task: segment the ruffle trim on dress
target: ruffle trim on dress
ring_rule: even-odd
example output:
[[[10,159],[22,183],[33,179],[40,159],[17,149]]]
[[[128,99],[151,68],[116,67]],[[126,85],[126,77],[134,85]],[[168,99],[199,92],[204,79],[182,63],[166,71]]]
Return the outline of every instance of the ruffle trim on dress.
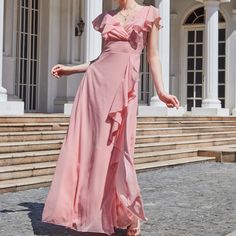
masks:
[[[160,25],[161,17],[160,18],[159,8],[154,7],[150,5],[146,14],[144,22],[142,17],[137,17],[134,21],[129,23],[129,24],[133,24],[131,28],[133,29],[131,30],[137,32],[135,33],[139,33],[142,31],[146,31],[146,32],[150,31],[154,24],[156,25],[158,29],[160,29],[164,26]],[[108,13],[105,12],[97,16],[92,22],[94,29],[100,32],[101,32],[102,36],[106,39],[108,38],[109,32],[113,31],[117,31],[117,26],[120,26],[124,31],[124,27],[120,25],[120,22],[113,17],[113,16]],[[118,33],[121,34],[122,31]]]
[[[105,13],[101,13],[103,14],[98,15],[92,22],[94,29],[98,31],[102,34],[102,37],[106,40],[109,36],[109,32],[113,32],[111,31],[116,30],[117,26],[119,26],[119,22],[117,22],[113,19],[111,15]]]
[[[144,25],[143,30],[148,31],[150,31],[152,29],[153,25],[154,23],[158,29],[161,29],[163,27],[160,23],[160,22],[162,18],[160,16],[159,8],[153,7],[154,6],[150,6],[150,7],[147,14],[146,20],[144,21]]]
[[[123,123],[124,118],[127,114],[128,110],[127,110],[129,102],[136,97],[135,86],[136,84],[139,80],[139,71],[135,69],[132,62],[133,58],[130,54],[128,64],[126,68],[124,79],[121,82],[117,90],[113,100],[107,116],[106,121],[107,122],[111,124],[108,140],[107,145],[109,145],[113,142],[115,147],[119,148],[119,144],[118,140],[119,136],[119,131]]]
[[[149,32],[152,28],[154,24],[155,24],[158,29],[159,30],[164,27],[160,24],[160,22],[162,18],[160,16],[159,8],[153,7],[152,4],[149,8],[145,18],[145,21],[142,21],[142,19],[138,19],[140,20],[134,22],[133,26],[133,30],[139,33],[143,31]]]

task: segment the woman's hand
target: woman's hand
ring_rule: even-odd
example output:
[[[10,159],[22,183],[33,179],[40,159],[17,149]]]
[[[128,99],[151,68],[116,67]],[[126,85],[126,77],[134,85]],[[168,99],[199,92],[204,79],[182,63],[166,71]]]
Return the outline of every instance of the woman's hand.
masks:
[[[163,93],[159,95],[160,100],[164,102],[167,106],[167,107],[171,108],[176,107],[178,110],[180,103],[176,96],[165,93]]]
[[[62,76],[67,76],[72,74],[73,73],[71,67],[59,64],[56,65],[52,68],[51,73],[54,77],[59,78]]]

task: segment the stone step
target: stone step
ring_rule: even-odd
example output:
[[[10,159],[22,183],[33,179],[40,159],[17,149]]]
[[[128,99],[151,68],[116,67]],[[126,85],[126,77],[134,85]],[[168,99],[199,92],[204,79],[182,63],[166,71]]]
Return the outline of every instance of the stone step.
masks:
[[[31,122],[38,123],[45,122],[47,123],[48,121],[53,122],[68,122],[70,118],[71,117],[62,113],[25,113],[24,115],[20,116],[0,116],[0,123],[33,123]],[[232,116],[191,116],[187,115],[181,116],[143,116],[137,115],[137,120],[140,121],[171,121],[186,121],[190,120],[190,121],[194,120],[199,121],[212,121],[231,120],[236,120],[236,118]]]
[[[1,167],[2,166],[6,166],[24,164],[37,163],[51,161],[56,161],[58,158],[60,152],[59,148],[58,150],[49,150],[43,151],[23,152],[16,152],[4,153],[0,153],[0,169]]]
[[[231,137],[235,137],[236,135],[236,131],[229,131],[227,132],[216,132],[194,133],[189,133],[171,134],[149,135],[137,135],[136,138],[136,143],[161,142],[172,141],[183,141],[187,139],[189,140],[204,139],[216,138]],[[56,131],[42,131],[8,132],[0,132],[0,142],[9,142],[29,141],[52,140],[62,140],[64,137],[67,131],[65,130],[60,130]]]
[[[0,116],[0,124],[9,123],[46,123],[50,122],[55,123],[68,122],[70,118],[70,116],[65,115],[62,113],[51,113],[53,114],[45,113],[47,114],[39,113],[25,113],[24,115],[20,116]]]
[[[236,117],[232,116],[137,116],[137,121],[144,121],[148,122],[159,121],[186,121],[190,120],[190,121],[194,120],[199,121],[213,121],[230,120],[236,120]]]
[[[30,163],[24,164],[20,163],[12,165],[5,165],[0,167],[0,181],[10,179],[14,179],[30,177],[53,174],[56,163],[57,158],[54,160],[46,160],[43,162],[36,162],[37,159]],[[162,161],[170,159],[176,159],[196,156],[198,149],[187,149],[185,150],[172,150],[157,152],[143,153],[139,154],[135,154],[134,159],[135,163],[139,164],[144,163],[158,161]],[[19,153],[14,157],[20,158],[25,154],[23,153]],[[1,159],[5,158],[6,160],[7,154],[1,155]],[[27,153],[28,157],[32,157],[32,153]],[[43,154],[41,151],[41,155]]]
[[[63,139],[67,131],[65,130],[59,130],[57,131],[38,131],[12,132],[0,132],[0,142],[11,142],[26,141],[30,141],[49,140],[54,140]]]
[[[186,133],[174,134],[170,134],[150,135],[137,135],[136,138],[136,144],[146,143],[161,142],[167,142],[191,140],[211,139],[216,138],[236,137],[236,131],[230,131],[226,132],[215,132],[195,133]]]
[[[142,143],[135,143],[135,152],[139,153],[142,152],[169,150],[183,148],[203,147],[219,145],[232,144],[236,144],[236,137],[226,138],[214,138],[210,139],[188,140],[181,141],[165,142]],[[45,140],[41,141],[36,141],[14,142],[10,142],[0,143],[0,153],[5,154],[3,153],[26,152],[41,151],[54,150],[58,150],[62,147],[63,140]]]
[[[159,128],[161,127],[155,128],[137,128],[137,135],[143,135],[162,134],[162,133],[169,134],[183,133],[210,132],[214,132],[215,130],[220,131],[236,131],[236,126],[195,126],[191,127],[165,127]],[[13,132],[23,132],[50,131],[66,131],[68,128],[68,123],[27,123],[23,124],[17,123],[18,124],[14,123],[15,124],[0,124],[0,133],[2,132],[6,133]]]
[[[60,152],[60,150],[47,150],[47,151],[25,152],[5,153],[1,153],[0,156],[0,168],[2,167],[14,165],[28,164],[55,161],[57,160]],[[157,161],[169,159],[180,158],[188,156],[196,156],[199,149],[195,148],[191,148],[193,149],[186,149],[170,150],[154,152],[136,153],[134,153],[135,163],[146,162],[150,160],[154,160]]]
[[[190,127],[195,126],[193,127],[202,126],[200,127],[207,126],[235,126],[236,124],[236,119],[231,121],[225,120],[227,121],[222,120],[218,121],[197,121],[193,120],[187,121],[151,121],[153,122],[145,121],[138,121],[137,124],[137,128],[149,128],[174,127]]]
[[[215,156],[217,161],[220,162],[236,162],[236,144],[228,144],[224,145],[219,145],[212,147],[203,147],[199,148],[199,152],[198,150],[199,155],[203,156]]]
[[[0,181],[0,194],[2,193],[20,191],[34,188],[45,187],[50,186],[52,180],[53,174],[49,174],[51,175],[39,176],[27,177],[14,179],[4,180]],[[197,157],[179,158],[181,159],[163,161],[153,162],[144,163],[140,164],[135,164],[135,168],[137,172],[142,171],[148,170],[156,168],[172,166],[183,164],[192,163],[194,163],[206,161],[215,161],[215,157],[213,157],[195,156]]]
[[[137,128],[136,131],[136,135],[148,135],[167,134],[171,134],[190,133],[198,133],[213,132],[217,130],[218,132],[231,131],[236,131],[236,126],[213,126],[205,127],[207,126],[202,127],[198,126],[200,127],[177,127],[159,128]]]
[[[215,161],[215,157],[213,157],[195,156],[197,157],[183,158],[171,160],[162,161],[145,163],[140,164],[136,164],[135,167],[137,171],[137,172],[141,171],[154,169],[164,167],[168,167],[180,165],[194,163],[204,162]]]
[[[13,132],[20,131],[18,132],[27,131],[41,131],[60,130],[66,130],[68,127],[68,123],[48,123],[44,122],[46,123],[6,123],[4,124],[0,123],[0,132]]]
[[[51,161],[49,162],[33,163],[29,164],[25,164],[6,166],[0,167],[0,181],[12,179],[24,178],[29,177],[41,176],[46,175],[50,175],[54,173],[55,165],[56,167],[56,162]]]
[[[42,176],[23,178],[15,179],[0,181],[0,195],[1,193],[12,192],[21,191],[29,189],[37,188],[41,187],[45,187],[50,186],[52,179],[52,175],[44,175],[46,176]]]
[[[144,121],[146,122],[137,122],[137,130],[144,129],[168,128],[183,128],[181,127],[188,129],[189,127],[192,128],[196,129],[201,128],[225,128],[232,127],[236,125],[236,121],[206,121],[202,122],[190,121],[167,121],[163,122],[159,121],[153,122],[148,122]],[[38,122],[36,123],[28,122],[26,123],[0,123],[0,132],[9,132],[36,131],[40,131],[61,130],[65,130],[69,127],[69,122],[57,122],[59,123],[53,122],[55,123],[49,122]],[[211,126],[213,127],[208,127]]]
[[[170,150],[177,149],[181,149],[201,147],[207,147],[221,145],[232,144],[236,144],[236,137],[232,137],[234,138],[217,138],[213,139],[195,140],[185,141],[171,142],[149,143],[135,144],[135,152],[138,153],[148,152],[157,151]]]
[[[196,148],[191,148],[187,149],[170,150],[160,151],[154,152],[156,151],[150,152],[134,153],[134,163],[137,164],[152,162],[156,162],[170,160],[177,159],[194,157],[198,155],[198,149]]]
[[[63,142],[63,140],[48,140],[44,141],[35,141],[17,142],[12,142],[0,143],[0,153],[7,153],[20,152],[24,152],[46,150],[56,150],[60,149]]]

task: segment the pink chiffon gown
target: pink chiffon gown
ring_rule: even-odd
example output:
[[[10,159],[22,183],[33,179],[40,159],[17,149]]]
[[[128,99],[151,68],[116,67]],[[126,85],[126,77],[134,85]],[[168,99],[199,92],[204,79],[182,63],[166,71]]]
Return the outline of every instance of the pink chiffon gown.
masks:
[[[115,16],[115,10],[107,11],[97,16],[92,22],[94,29],[100,32],[105,41],[103,49],[96,61],[90,64],[85,73],[78,88],[73,105],[67,132],[63,141],[50,188],[45,203],[42,216],[42,221],[67,227],[82,232],[89,232],[104,233],[110,235],[114,233],[114,228],[125,228],[132,223],[132,215],[145,221],[149,219],[145,216],[143,203],[134,165],[134,150],[136,134],[136,116],[138,101],[138,85],[139,77],[140,55],[147,42],[147,34],[155,23],[159,29],[160,16],[158,8],[151,6],[142,6],[124,27]]]

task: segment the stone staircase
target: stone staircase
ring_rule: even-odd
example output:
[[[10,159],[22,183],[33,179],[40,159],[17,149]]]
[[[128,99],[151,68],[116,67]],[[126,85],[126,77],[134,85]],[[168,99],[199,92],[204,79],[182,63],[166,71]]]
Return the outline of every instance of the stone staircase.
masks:
[[[167,166],[206,161],[224,161],[224,156],[226,161],[235,161],[235,149],[230,147],[236,147],[236,117],[230,117],[138,117],[136,143],[134,159],[136,170],[139,171]],[[23,117],[8,116],[0,117],[0,193],[49,186],[55,169],[56,163],[62,143],[68,127],[69,117],[62,114],[25,114]]]

